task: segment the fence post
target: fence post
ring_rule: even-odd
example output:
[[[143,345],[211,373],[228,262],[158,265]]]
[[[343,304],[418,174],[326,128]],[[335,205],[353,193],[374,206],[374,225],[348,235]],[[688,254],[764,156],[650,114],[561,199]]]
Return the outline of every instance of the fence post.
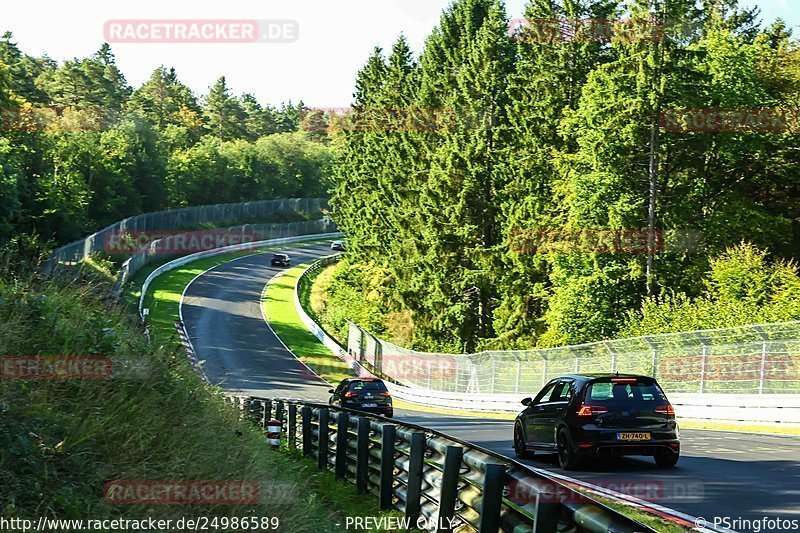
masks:
[[[347,474],[347,460],[348,442],[349,436],[348,432],[349,424],[349,413],[345,412],[339,412],[337,422],[337,437],[335,457],[335,476],[339,479],[344,479]]]
[[[542,377],[542,381],[541,385],[542,387],[548,382],[547,378],[548,368],[548,361],[545,357],[544,359]]]
[[[265,412],[264,416],[266,420],[268,420],[272,418],[272,401],[268,399],[264,401],[265,407]]]
[[[519,393],[520,389],[520,384],[522,369],[522,362],[518,358],[517,363],[517,367],[515,383],[515,393]]]
[[[368,489],[369,463],[369,443],[370,421],[368,417],[359,416],[357,420],[357,449],[356,472],[356,488],[358,493],[366,493]]]
[[[418,432],[414,432],[411,436],[411,444],[409,456],[408,478],[405,510],[404,517],[408,519],[413,523],[418,519],[421,509],[420,501],[421,495],[421,488],[426,442],[426,437],[424,433]]]
[[[759,394],[764,394],[765,377],[766,371],[767,349],[767,342],[762,340],[762,354],[760,368]]]
[[[439,510],[437,514],[437,532],[445,532],[452,531],[451,521],[455,514],[455,508],[458,490],[458,486],[463,449],[459,446],[448,446],[445,455],[441,489],[440,493]]]
[[[311,422],[312,412],[311,408],[307,406],[303,406],[301,409],[302,425],[302,447],[304,456],[309,456],[313,454],[312,441],[312,427]]]
[[[329,409],[325,408],[319,409],[318,426],[318,446],[317,463],[318,469],[323,470],[327,468],[328,464],[329,434]]]
[[[490,393],[494,393],[495,392],[496,370],[496,361],[494,357],[492,357],[492,370],[490,386]]]
[[[702,352],[701,368],[700,385],[700,392],[701,394],[705,392],[705,387],[707,367],[707,345],[703,343]]]
[[[276,404],[275,413],[275,417],[273,418],[283,421],[284,409],[284,403],[281,401],[277,401]]]
[[[373,337],[375,345],[375,351],[374,355],[375,369],[377,374],[381,375],[383,371],[382,367],[383,359],[383,354],[382,345],[378,338]]]
[[[609,341],[604,341],[604,344],[611,354],[611,373],[615,373],[617,370],[617,351]]]
[[[501,464],[494,464],[490,463],[486,465],[484,477],[480,513],[479,532],[483,533],[488,532],[495,533],[500,529],[501,523],[501,508],[505,477],[505,466]]]
[[[297,404],[289,404],[288,409],[288,424],[287,428],[288,438],[288,445],[290,450],[296,450],[296,440],[297,418]]]
[[[380,488],[379,495],[379,508],[382,510],[393,508],[393,489],[395,458],[395,448],[396,426],[389,424],[382,425],[381,444]]]
[[[657,351],[654,347],[652,350],[652,376],[657,379],[660,376],[657,376],[658,362],[658,353]]]

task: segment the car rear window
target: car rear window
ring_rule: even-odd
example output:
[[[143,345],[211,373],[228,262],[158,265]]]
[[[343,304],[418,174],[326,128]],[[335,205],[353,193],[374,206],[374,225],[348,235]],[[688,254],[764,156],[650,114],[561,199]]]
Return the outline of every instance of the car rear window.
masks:
[[[356,382],[352,382],[349,387],[349,390],[354,391],[366,390],[367,391],[387,391],[384,383],[380,381],[358,381]]]
[[[590,404],[601,403],[647,403],[662,404],[667,400],[654,380],[617,378],[612,378],[592,382],[587,390],[586,399]]]

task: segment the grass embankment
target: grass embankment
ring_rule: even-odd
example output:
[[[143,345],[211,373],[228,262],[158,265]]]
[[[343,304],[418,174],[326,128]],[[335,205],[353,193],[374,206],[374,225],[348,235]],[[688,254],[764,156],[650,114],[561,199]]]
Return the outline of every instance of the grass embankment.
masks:
[[[395,511],[379,512],[373,499],[356,494],[354,486],[337,480],[329,471],[318,471],[314,462],[303,458],[298,452],[289,451],[284,447],[284,454],[269,453],[291,482],[306,488],[305,492],[312,505],[308,513],[320,513],[320,521],[324,527],[312,524],[319,531],[343,529],[345,517],[368,516],[398,516]],[[213,267],[243,256],[278,249],[272,247],[261,250],[241,252],[200,259],[158,276],[150,283],[143,307],[150,309],[148,321],[153,339],[177,346],[177,339],[173,322],[178,316],[178,307],[181,296],[187,284],[199,274]],[[138,305],[142,284],[146,278],[160,263],[146,266],[131,282],[126,298],[130,304]],[[256,444],[261,450],[265,449],[262,439]],[[315,340],[300,322],[305,332]],[[292,303],[291,310],[297,315]],[[296,244],[307,244],[317,241]]]
[[[206,516],[278,516],[284,531],[337,531],[338,513],[333,509],[346,509],[350,498],[342,492],[330,490],[330,479],[312,469],[309,462],[269,451],[263,435],[250,424],[239,420],[238,412],[227,403],[219,392],[205,386],[173,343],[147,343],[134,318],[123,308],[110,303],[107,286],[96,284],[77,286],[0,281],[0,356],[13,357],[90,355],[110,358],[113,367],[109,379],[0,379],[0,508],[4,517],[34,519],[42,515],[61,519],[146,518],[170,518]],[[113,505],[103,500],[105,483],[114,480],[246,480],[259,484],[261,496],[258,503],[246,505]]]
[[[312,334],[308,330],[300,319],[295,306],[294,295],[295,286],[298,278],[309,265],[305,264],[290,269],[274,279],[265,289],[262,299],[262,309],[270,325],[278,336],[297,357],[317,374],[330,383],[335,384],[348,377],[352,377],[352,373],[346,364],[329,350]]]

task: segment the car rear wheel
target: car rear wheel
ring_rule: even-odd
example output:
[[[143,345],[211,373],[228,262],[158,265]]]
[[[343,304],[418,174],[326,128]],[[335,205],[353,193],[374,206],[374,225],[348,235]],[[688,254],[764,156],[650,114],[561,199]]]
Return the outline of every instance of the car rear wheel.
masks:
[[[520,426],[515,426],[514,433],[514,439],[513,444],[515,452],[516,457],[520,459],[526,459],[532,456],[534,454],[526,450],[526,446],[523,434]]]
[[[563,470],[572,470],[576,468],[580,462],[578,457],[575,455],[570,438],[565,428],[561,428],[558,433],[557,438],[557,447],[559,463]]]
[[[680,457],[679,453],[673,451],[669,449],[663,448],[659,448],[654,454],[654,459],[656,463],[659,467],[667,468],[674,467],[677,463]]]

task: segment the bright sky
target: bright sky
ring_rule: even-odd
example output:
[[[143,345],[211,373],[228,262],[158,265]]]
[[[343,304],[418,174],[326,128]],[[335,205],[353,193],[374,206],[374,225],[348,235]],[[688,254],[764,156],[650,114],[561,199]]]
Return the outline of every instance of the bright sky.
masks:
[[[132,19],[224,19],[295,20],[299,28],[299,40],[287,43],[248,43],[181,44],[123,43],[111,44],[119,65],[131,85],[140,86],[158,65],[174,66],[181,80],[199,95],[204,94],[219,75],[224,75],[235,92],[252,92],[264,103],[278,104],[286,100],[303,101],[310,107],[346,107],[350,103],[356,74],[376,44],[388,50],[399,34],[404,32],[417,54],[450,0],[187,0],[82,1],[46,0],[8,1],[3,4],[0,31],[11,30],[24,52],[34,55],[47,54],[58,60],[87,56],[96,51],[104,40],[104,24],[109,20]],[[743,5],[760,5],[764,22],[780,17],[800,32],[800,0],[740,0]],[[510,18],[521,17],[526,0],[505,0]]]

